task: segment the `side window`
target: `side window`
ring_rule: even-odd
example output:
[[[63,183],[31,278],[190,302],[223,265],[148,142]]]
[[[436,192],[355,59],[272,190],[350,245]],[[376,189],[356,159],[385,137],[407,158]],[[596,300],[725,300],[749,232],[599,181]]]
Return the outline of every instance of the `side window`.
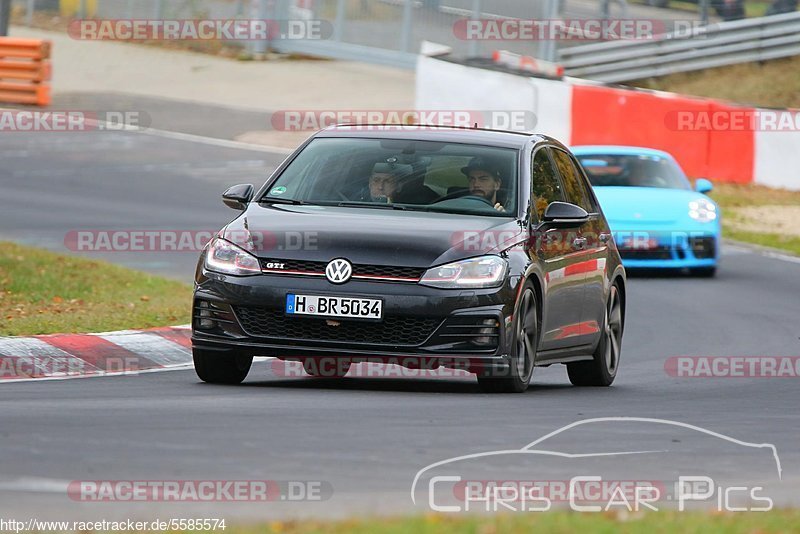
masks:
[[[587,190],[582,176],[567,153],[558,149],[552,149],[553,157],[564,184],[567,201],[581,207],[591,214],[594,210],[590,200],[591,198]]]
[[[548,154],[549,148],[542,148],[535,153],[532,164],[531,175],[531,201],[540,221],[547,206],[554,201],[564,201],[564,195],[556,171]]]
[[[590,208],[586,212],[593,213],[598,213],[600,210],[592,188],[592,185],[588,178],[587,174],[575,156],[571,154],[570,160],[577,171],[579,181],[586,194]]]

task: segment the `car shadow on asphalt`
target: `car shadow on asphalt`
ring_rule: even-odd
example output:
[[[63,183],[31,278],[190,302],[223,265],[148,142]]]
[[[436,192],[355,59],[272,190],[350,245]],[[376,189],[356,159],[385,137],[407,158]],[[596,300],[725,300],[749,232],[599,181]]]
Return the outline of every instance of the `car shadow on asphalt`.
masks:
[[[240,387],[255,387],[297,389],[301,390],[318,389],[344,391],[383,391],[417,393],[442,393],[477,394],[482,393],[476,380],[465,379],[460,380],[398,378],[376,378],[346,377],[341,379],[327,378],[298,377],[289,379],[261,380],[244,382]],[[563,384],[532,384],[525,394],[534,394],[538,391],[556,391],[564,389],[575,389],[569,383]],[[499,394],[487,393],[486,395],[495,396]]]

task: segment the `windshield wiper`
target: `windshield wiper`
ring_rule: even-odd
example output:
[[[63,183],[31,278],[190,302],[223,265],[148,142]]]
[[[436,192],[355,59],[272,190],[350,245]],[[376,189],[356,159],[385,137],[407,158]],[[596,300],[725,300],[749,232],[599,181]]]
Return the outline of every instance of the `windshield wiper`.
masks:
[[[373,208],[384,209],[403,210],[408,209],[404,206],[396,204],[380,203],[358,202],[345,201],[337,204],[337,206],[342,207],[360,207]]]
[[[290,204],[293,205],[308,205],[309,203],[304,201],[288,198],[282,198],[264,197],[258,202],[263,203]]]

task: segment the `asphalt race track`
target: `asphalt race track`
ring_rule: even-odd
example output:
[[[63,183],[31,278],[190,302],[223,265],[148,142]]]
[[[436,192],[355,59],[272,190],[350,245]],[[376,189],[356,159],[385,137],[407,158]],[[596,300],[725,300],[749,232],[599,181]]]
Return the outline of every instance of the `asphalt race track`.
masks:
[[[221,194],[230,185],[241,183],[261,184],[285,157],[285,153],[227,148],[227,142],[208,140],[208,144],[133,132],[79,132],[5,133],[0,144],[0,186],[3,192],[0,214],[0,239],[10,240],[62,252],[69,252],[65,240],[68,232],[84,230],[108,232],[115,230],[133,231],[142,230],[216,231],[236,215],[221,203]],[[88,254],[132,267],[191,281],[198,254],[194,252],[100,252]]]
[[[800,356],[800,262],[728,245],[717,278],[709,280],[680,277],[630,277],[622,369],[613,388],[580,389],[570,386],[563,366],[537,369],[529,392],[519,395],[482,395],[472,378],[349,377],[341,381],[281,376],[272,361],[259,361],[242,387],[214,386],[200,383],[192,371],[172,371],[134,376],[0,384],[0,515],[66,519],[202,517],[250,518],[325,517],[428,510],[412,503],[409,492],[416,473],[429,464],[455,456],[523,446],[570,423],[589,418],[625,416],[664,419],[693,425],[746,442],[774,444],[781,461],[782,479],[751,457],[752,449],[720,445],[720,441],[687,439],[682,429],[606,422],[589,432],[561,435],[560,446],[622,451],[670,449],[699,469],[713,462],[743,484],[771,480],[776,504],[800,504],[800,420],[797,378],[677,378],[665,372],[665,362],[672,356]],[[0,219],[1,237],[64,252],[64,232],[80,228],[214,229],[233,215],[218,199],[224,187],[241,182],[259,183],[284,155],[136,133],[6,134],[0,147]],[[220,503],[93,503],[72,501],[64,491],[71,481],[86,480],[238,480],[321,481],[332,491],[320,502]],[[106,253],[102,258],[190,281],[196,254]],[[674,456],[628,457],[645,477],[671,469]],[[542,464],[536,477],[563,477],[556,464]]]

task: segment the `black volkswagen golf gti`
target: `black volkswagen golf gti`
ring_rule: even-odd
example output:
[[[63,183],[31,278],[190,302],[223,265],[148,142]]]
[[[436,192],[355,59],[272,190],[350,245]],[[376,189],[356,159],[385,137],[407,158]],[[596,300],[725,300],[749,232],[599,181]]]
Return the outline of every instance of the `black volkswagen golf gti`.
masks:
[[[246,378],[255,355],[302,362],[307,374],[344,377],[352,363],[380,361],[417,369],[454,368],[476,373],[482,390],[519,393],[527,389],[534,367],[565,363],[571,383],[582,386],[609,386],[618,372],[625,311],[626,277],[609,228],[580,164],[562,144],[547,136],[472,129],[388,126],[378,127],[337,126],[317,133],[289,156],[257,192],[250,184],[231,187],[222,195],[226,205],[243,211],[207,245],[198,263],[193,304],[193,356],[198,377],[210,383],[239,383]]]

